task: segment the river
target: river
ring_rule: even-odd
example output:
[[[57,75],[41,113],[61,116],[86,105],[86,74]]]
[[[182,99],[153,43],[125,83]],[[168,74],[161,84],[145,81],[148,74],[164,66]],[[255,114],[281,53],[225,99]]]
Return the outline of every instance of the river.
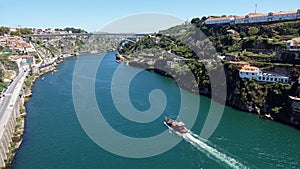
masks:
[[[196,97],[200,97],[200,107],[198,116],[194,126],[189,128],[196,134],[184,138],[180,143],[168,151],[152,157],[144,158],[129,158],[116,155],[105,150],[99,146],[86,134],[77,117],[72,96],[72,81],[74,68],[77,58],[73,57],[67,59],[57,67],[57,72],[43,75],[44,79],[38,78],[33,88],[33,95],[30,101],[26,103],[27,115],[23,142],[13,161],[13,168],[131,168],[191,168],[300,168],[300,131],[276,122],[259,119],[257,115],[239,111],[226,106],[221,121],[213,135],[206,141],[197,137],[203,124],[211,102],[209,98],[192,94],[185,91],[182,93],[192,104]],[[143,71],[135,77],[130,86],[130,93],[132,104],[138,109],[144,111],[151,107],[148,98],[149,92],[154,89],[160,89],[164,92],[168,101],[163,114],[157,119],[151,122],[140,124],[131,122],[118,114],[111,97],[110,86],[110,81],[116,67],[121,65],[124,71],[138,69],[114,62],[114,52],[109,52],[104,58],[100,66],[102,70],[97,72],[95,83],[95,89],[96,99],[101,108],[103,115],[112,127],[123,134],[133,137],[147,137],[160,134],[168,129],[162,123],[163,117],[171,112],[177,112],[180,108],[180,92],[174,80],[148,71]],[[88,62],[102,56],[98,55],[82,55]],[[171,139],[178,139],[178,136],[173,133],[169,133]],[[116,148],[122,149],[120,145]]]

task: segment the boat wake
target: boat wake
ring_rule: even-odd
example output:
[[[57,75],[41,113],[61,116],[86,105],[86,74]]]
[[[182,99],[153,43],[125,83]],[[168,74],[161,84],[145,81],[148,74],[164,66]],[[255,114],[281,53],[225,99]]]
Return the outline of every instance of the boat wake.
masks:
[[[180,134],[184,139],[186,141],[193,145],[195,147],[203,153],[209,158],[213,160],[220,161],[232,168],[247,168],[247,167],[235,159],[221,152],[205,143],[205,140],[202,139],[197,135],[193,133],[189,132],[189,133]],[[178,132],[177,134],[179,134]]]

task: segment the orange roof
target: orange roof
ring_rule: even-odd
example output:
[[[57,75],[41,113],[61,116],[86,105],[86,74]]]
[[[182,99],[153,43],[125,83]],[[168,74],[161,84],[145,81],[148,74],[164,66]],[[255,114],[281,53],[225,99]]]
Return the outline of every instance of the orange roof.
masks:
[[[20,58],[24,59],[28,58],[32,58],[32,56],[26,55],[13,55],[15,56],[10,56],[10,58],[15,60]]]
[[[242,72],[255,72],[259,71],[259,68],[258,67],[250,66],[246,66],[244,67],[239,71]]]
[[[244,19],[246,17],[244,16],[235,16],[236,19]]]
[[[209,18],[205,21],[210,21],[223,20],[229,20],[234,18],[232,17],[221,17],[219,18],[211,17]]]
[[[239,61],[240,62],[234,61],[230,61],[227,63],[234,64],[247,65],[249,64],[249,62]]]
[[[246,17],[244,16],[228,16],[226,17],[210,17],[205,21],[216,21],[227,20],[231,20],[235,18],[236,19],[243,19]],[[269,13],[250,13],[247,15],[251,18],[261,17],[265,17],[269,16]],[[292,10],[294,11],[285,11],[277,12],[273,12],[273,16],[279,15],[296,14],[297,14],[297,10]]]
[[[294,11],[284,11],[278,12],[274,12],[273,15],[280,15],[293,14],[297,14],[297,10],[292,10]]]
[[[268,16],[268,14],[258,13],[251,13],[250,12],[249,17],[263,17]]]

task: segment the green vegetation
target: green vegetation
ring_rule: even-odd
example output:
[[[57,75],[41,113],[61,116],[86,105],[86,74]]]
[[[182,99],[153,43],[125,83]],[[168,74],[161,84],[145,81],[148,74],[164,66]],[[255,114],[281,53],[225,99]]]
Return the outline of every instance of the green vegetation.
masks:
[[[1,93],[8,84],[3,81],[5,77],[5,74],[8,74],[4,72],[6,71],[4,70],[12,70],[17,71],[18,67],[16,63],[10,60],[9,60],[7,56],[3,54],[0,54],[0,91]]]
[[[287,52],[282,52],[286,47],[286,41],[299,36],[300,21],[295,21],[264,24],[239,24],[227,25],[207,26],[202,23],[208,18],[205,17],[201,18],[195,18],[191,20],[192,25],[180,25],[161,31],[157,34],[146,37],[137,42],[128,42],[123,45],[119,51],[122,56],[128,60],[137,58],[149,61],[150,60],[146,54],[152,54],[156,56],[154,65],[159,69],[162,65],[166,69],[167,61],[172,61],[175,56],[188,59],[183,62],[174,63],[173,68],[169,68],[169,73],[179,79],[180,85],[192,91],[193,88],[198,87],[199,91],[204,94],[210,95],[211,85],[210,76],[218,75],[224,65],[216,59],[216,55],[209,52],[212,50],[205,39],[207,37],[214,48],[219,55],[231,56],[236,60],[249,62],[251,65],[260,67],[263,70],[271,70],[278,68],[291,69],[291,67],[298,68],[291,72],[291,82],[287,83],[278,82],[274,83],[259,82],[249,79],[240,79],[239,74],[239,68],[234,65],[228,64],[224,61],[225,67],[226,81],[222,81],[219,85],[227,85],[227,104],[243,110],[269,114],[276,119],[288,118],[289,106],[288,95],[295,95],[297,88],[295,81],[299,78],[300,58],[300,52],[295,52],[291,53]],[[196,79],[196,83],[191,84],[185,76],[188,70],[192,71]],[[165,56],[165,52],[174,54],[168,57]],[[197,51],[195,45],[202,50]],[[204,62],[198,62],[198,59],[204,60]],[[207,36],[205,37],[201,32]]]
[[[30,34],[34,34],[33,33],[31,28],[16,28],[18,29],[14,32],[11,32],[10,28],[6,27],[2,27],[4,26],[0,27],[0,35],[8,34],[12,35],[19,36]]]
[[[292,86],[291,84],[277,83],[258,83],[254,80],[248,79],[244,79],[237,81],[237,89],[238,89],[234,94],[238,97],[236,98],[240,98],[241,104],[241,105],[246,106],[253,108],[257,107],[258,108],[262,109],[265,104],[263,103],[268,103],[268,105],[271,109],[273,111],[278,113],[279,110],[287,104],[287,95],[292,93],[291,92]],[[280,98],[285,97],[285,99],[273,99],[275,98],[279,98],[280,96]],[[276,109],[274,108],[277,107]]]
[[[63,29],[56,28],[58,29],[55,29],[55,31],[67,31],[67,32],[71,31],[73,33],[86,33],[88,32],[82,29],[80,29],[69,27],[67,27]]]
[[[300,64],[300,58],[299,60],[300,52],[283,52],[281,56],[282,61],[286,63],[296,64]]]
[[[8,59],[8,57],[6,55],[0,54],[0,61],[3,66],[8,70],[17,70],[18,68],[17,64],[14,62]]]
[[[3,36],[4,34],[8,34],[10,32],[10,28],[6,27],[2,27],[4,26],[0,27],[0,35]]]
[[[12,32],[9,34],[17,36],[21,36],[29,34],[33,34],[32,29],[28,28],[19,28],[19,30],[18,28],[16,32]]]
[[[205,18],[200,19],[198,18],[194,18],[191,23],[197,27],[208,37],[215,47],[218,53],[223,55],[229,52],[240,52],[245,50],[260,49],[266,49],[270,50],[283,49],[285,48],[285,44],[287,39],[291,39],[300,36],[300,32],[298,28],[300,27],[300,21],[293,21],[280,23],[262,24],[236,24],[230,25],[208,26],[204,26],[203,22]]]
[[[171,37],[160,34],[158,34],[153,37],[149,36],[148,36],[142,39],[138,42],[137,43],[130,41],[123,46],[120,50],[120,54],[125,55],[130,55],[130,54],[141,50],[155,48],[160,49],[163,51],[169,51],[174,54],[185,58],[192,58],[196,57],[196,54],[187,46],[183,43]]]
[[[8,47],[6,47],[0,46],[0,53],[5,53],[7,55],[13,54],[13,51]]]
[[[251,36],[257,35],[257,34],[259,31],[259,29],[255,27],[250,27],[248,31],[248,35]]]

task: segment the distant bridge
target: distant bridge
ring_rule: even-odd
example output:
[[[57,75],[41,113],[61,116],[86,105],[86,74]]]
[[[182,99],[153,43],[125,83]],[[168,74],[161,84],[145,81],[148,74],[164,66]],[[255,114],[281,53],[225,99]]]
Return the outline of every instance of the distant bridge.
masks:
[[[46,38],[59,37],[68,37],[89,36],[115,36],[113,37],[119,36],[123,36],[127,37],[130,36],[141,37],[153,34],[151,33],[147,34],[141,33],[73,33],[71,34],[31,34],[25,35],[22,37],[27,38]]]

